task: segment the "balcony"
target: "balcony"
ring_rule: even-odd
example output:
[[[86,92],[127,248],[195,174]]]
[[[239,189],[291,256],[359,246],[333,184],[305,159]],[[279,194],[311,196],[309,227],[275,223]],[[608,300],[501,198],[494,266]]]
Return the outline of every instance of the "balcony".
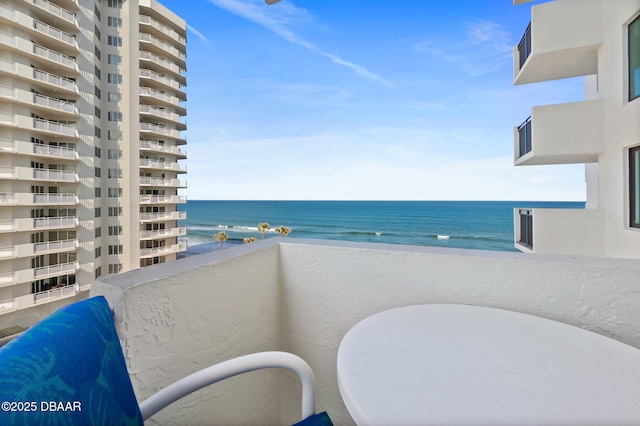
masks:
[[[0,247],[0,260],[22,258],[55,253],[74,251],[80,246],[77,239],[71,239],[70,240],[47,242],[32,244],[22,244],[4,247]]]
[[[4,287],[17,284],[29,283],[30,282],[41,279],[45,279],[65,275],[74,274],[78,271],[80,267],[78,262],[69,262],[67,263],[46,266],[16,271],[3,274],[0,274],[0,287]]]
[[[179,253],[187,250],[187,246],[186,242],[180,242],[180,243],[167,246],[151,248],[140,249],[140,258],[149,258],[158,256],[162,256]]]
[[[17,297],[0,301],[0,315],[31,308],[37,305],[43,304],[75,296],[82,292],[90,291],[91,284],[86,284],[81,286],[77,285],[70,285],[42,292]]]
[[[179,83],[183,84],[187,83],[184,74],[186,70],[175,63],[157,55],[153,53],[145,51],[139,51],[139,58],[141,63],[146,62],[148,66],[153,67],[153,64],[159,66],[161,70],[167,71],[171,72],[174,77]]]
[[[180,121],[180,116],[174,112],[168,111],[163,108],[160,108],[148,105],[140,105],[140,112],[141,116],[145,115],[157,120],[167,122],[173,124],[176,130],[186,130],[186,124]]]
[[[174,162],[158,160],[142,158],[140,160],[140,167],[145,168],[161,170],[169,170],[174,171],[180,173],[186,173],[186,168],[181,168],[179,162]]]
[[[179,83],[175,80],[164,75],[158,73],[152,70],[146,69],[140,69],[139,75],[142,80],[141,83],[148,84],[157,88],[163,89],[166,88],[173,90],[178,97],[182,100],[186,100],[185,86]]]
[[[174,30],[167,26],[161,23],[149,16],[145,15],[139,15],[139,23],[154,29],[167,36],[171,37],[175,41],[184,46],[186,43],[186,38],[178,33]]]
[[[172,228],[160,230],[140,231],[140,239],[143,240],[161,239],[174,237],[183,236],[187,234],[187,227],[178,227],[176,228]]]
[[[589,256],[603,256],[605,252],[604,219],[605,215],[603,210],[595,209],[558,209],[534,208],[532,209],[514,209],[514,245],[518,250],[528,253],[561,254],[571,254]]]
[[[33,119],[33,129],[41,131],[45,133],[72,137],[79,138],[79,133],[73,126],[52,121],[37,119]]]
[[[186,67],[186,54],[175,47],[169,43],[163,41],[149,34],[140,32],[139,34],[139,38],[141,49],[142,49],[144,45],[145,50],[154,51],[158,54],[168,54],[172,56],[174,60],[179,61],[181,67],[184,68]]]
[[[599,154],[604,153],[604,105],[602,100],[594,100],[534,107],[532,111],[532,116],[520,126],[514,129],[514,165],[564,164],[597,162]]]
[[[177,179],[162,178],[142,176],[140,178],[140,186],[163,187],[167,187],[186,188],[187,186],[185,181],[184,183]]]
[[[591,330],[640,348],[640,329],[635,308],[640,302],[637,288],[640,266],[636,260],[572,257],[406,246],[274,238],[102,278],[92,284],[91,295],[105,295],[116,312],[115,320],[119,330],[136,396],[143,401],[155,391],[192,372],[195,365],[206,366],[237,356],[260,351],[285,350],[304,358],[316,374],[318,408],[328,411],[335,425],[354,425],[339,394],[336,375],[337,349],[346,332],[360,320],[387,309],[416,304],[453,303],[495,307],[547,318]],[[280,372],[263,372],[237,378],[231,383],[218,383],[214,392],[204,391],[176,403],[153,418],[160,424],[207,424],[212,417],[221,424],[248,424],[255,418],[259,424],[293,424],[299,414],[299,381]]]
[[[79,226],[79,221],[77,217],[46,217],[44,218],[27,218],[5,219],[0,220],[0,233],[30,232],[35,231],[44,231],[62,229],[72,229]]]
[[[179,140],[184,140],[179,131],[175,129],[165,127],[161,125],[154,123],[140,123],[140,132],[146,132],[151,133],[156,135],[167,136]]]
[[[140,213],[140,222],[159,222],[168,221],[183,220],[187,218],[187,215],[185,211],[173,211],[169,212],[149,213]]]
[[[178,146],[172,145],[168,145],[159,141],[151,140],[140,140],[140,151],[151,151],[163,153],[167,153],[175,155],[179,159],[185,159],[187,156],[185,151],[181,150]]]
[[[5,179],[37,181],[62,182],[78,182],[79,178],[78,174],[72,171],[43,169],[35,169],[27,167],[22,167],[0,166],[0,178]]]
[[[47,20],[58,23],[58,25],[64,25],[69,28],[79,30],[79,25],[75,14],[47,0],[24,0],[27,4],[35,6],[34,10],[39,13],[43,13],[43,18],[47,18]]]
[[[187,202],[186,196],[170,195],[140,195],[140,204],[182,204]]]
[[[45,205],[49,206],[56,205],[75,205],[79,203],[79,198],[74,194],[43,194],[21,193],[0,193],[0,206],[26,206]]]
[[[603,5],[602,0],[570,0],[550,2],[532,6],[531,11],[532,16],[531,21],[520,42],[513,50],[514,74],[514,83],[517,85],[593,74],[597,74],[597,51],[603,41],[602,12]]]
[[[31,155],[56,159],[78,160],[79,156],[76,150],[64,147],[60,147],[52,145],[37,144],[32,142],[0,139],[0,152],[14,153],[26,155]]]
[[[0,98],[10,99],[14,102],[24,104],[33,107],[50,115],[68,119],[75,120],[79,115],[78,109],[76,108],[75,104],[62,99],[50,97],[28,91],[7,86],[0,85]]]
[[[28,66],[24,64],[18,63],[5,59],[0,59],[0,73],[8,74],[14,77],[23,79],[54,92],[62,92],[61,95],[66,96],[75,96],[79,95],[79,91],[75,81],[70,79]]]
[[[186,115],[186,108],[180,104],[181,100],[177,97],[166,93],[162,91],[157,90],[150,87],[140,87],[139,92],[140,96],[145,97],[144,104],[151,104],[160,106],[169,105],[173,108],[175,112],[181,116]]]

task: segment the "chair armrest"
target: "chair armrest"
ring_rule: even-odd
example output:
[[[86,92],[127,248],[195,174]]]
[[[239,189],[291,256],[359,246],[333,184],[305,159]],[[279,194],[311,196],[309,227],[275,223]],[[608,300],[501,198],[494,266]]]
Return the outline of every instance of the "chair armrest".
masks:
[[[284,368],[292,371],[299,376],[302,386],[302,420],[315,414],[315,379],[312,371],[308,364],[301,358],[290,353],[273,351],[246,355],[222,362],[199,371],[177,381],[156,393],[139,405],[143,420],[145,421],[170,404],[194,392],[207,386],[237,375],[256,370],[270,368]]]

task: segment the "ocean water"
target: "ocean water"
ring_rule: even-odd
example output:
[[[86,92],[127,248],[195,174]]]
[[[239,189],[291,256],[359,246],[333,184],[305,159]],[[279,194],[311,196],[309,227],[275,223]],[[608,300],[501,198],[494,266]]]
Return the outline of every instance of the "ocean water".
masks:
[[[180,208],[187,211],[187,219],[180,224],[187,227],[187,239],[191,252],[196,252],[217,249],[218,244],[212,236],[223,230],[230,236],[223,248],[233,244],[241,244],[243,238],[250,236],[262,238],[256,228],[259,222],[267,222],[274,228],[283,225],[292,230],[287,238],[306,238],[463,248],[508,251],[516,251],[513,246],[513,209],[538,207],[555,208],[584,208],[585,202],[467,201],[197,201],[190,200]],[[264,238],[279,236],[273,229],[266,232]],[[450,237],[439,240],[438,235]],[[192,250],[198,244],[198,249]]]

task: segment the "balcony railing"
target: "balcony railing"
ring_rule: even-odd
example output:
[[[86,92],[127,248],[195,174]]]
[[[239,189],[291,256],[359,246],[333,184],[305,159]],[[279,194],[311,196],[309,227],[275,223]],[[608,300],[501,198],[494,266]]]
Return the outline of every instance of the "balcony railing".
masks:
[[[521,69],[531,52],[531,24],[530,22],[518,46],[519,58],[519,66]]]
[[[172,204],[185,203],[187,202],[186,196],[170,195],[140,195],[140,204],[161,204],[168,203]]]
[[[140,185],[151,186],[157,186],[180,187],[186,187],[186,182],[182,182],[178,179],[161,178],[153,177],[142,176],[140,179]]]
[[[91,289],[91,284],[87,284],[83,285],[70,285],[59,288],[41,292],[20,296],[10,299],[0,301],[0,315],[24,309],[28,309],[36,305],[53,301],[68,297],[73,296],[82,291],[87,291]]]
[[[178,242],[180,243],[168,246],[140,249],[140,257],[147,257],[163,255],[180,252],[187,250],[187,242]]]
[[[57,251],[73,250],[78,247],[78,239],[70,239],[68,240],[54,241],[34,244],[34,253],[36,254]]]
[[[69,159],[78,159],[78,152],[74,149],[49,145],[37,144],[33,143],[33,153],[38,155]]]
[[[139,72],[140,77],[149,78],[157,82],[160,82],[168,86],[175,88],[179,88],[178,82],[174,80],[149,69],[140,69],[140,74]]]
[[[49,60],[57,63],[77,70],[77,66],[76,62],[74,58],[49,49],[39,45],[35,44],[33,46],[33,53],[36,55]]]
[[[39,119],[34,119],[34,129],[41,130],[49,132],[57,133],[69,136],[78,137],[78,131],[73,127],[69,125],[56,122]]]
[[[74,204],[78,203],[78,197],[74,194],[33,194],[33,199],[35,204]]]
[[[159,48],[171,54],[172,55],[181,59],[184,59],[186,56],[183,52],[179,51],[176,47],[170,44],[160,40],[153,36],[149,34],[143,33],[139,33],[139,40],[141,41],[150,43]]]
[[[151,106],[147,105],[140,105],[140,113],[144,113],[153,115],[159,117],[174,121],[179,121],[179,118],[178,114],[167,111],[161,108]]]
[[[181,156],[186,156],[186,151],[181,150],[178,146],[168,145],[158,142],[160,141],[140,140],[140,148],[150,150],[162,152],[170,153]]]
[[[29,3],[32,3],[40,8],[45,10],[78,27],[78,24],[75,14],[72,13],[62,8],[57,5],[46,0],[25,0]]]
[[[33,169],[33,178],[36,180],[45,180],[63,182],[74,182],[79,181],[78,174],[72,171],[62,170],[38,169]]]
[[[180,227],[174,228],[161,230],[145,231],[140,231],[140,238],[143,239],[166,238],[171,237],[182,236],[186,235],[187,231],[186,227]]]
[[[74,227],[78,226],[79,222],[78,217],[51,217],[49,218],[39,218],[33,219],[34,223],[34,228],[38,229],[61,228]]]
[[[525,122],[518,127],[519,141],[519,153],[518,157],[521,157],[528,153],[532,151],[531,122],[531,115]]]
[[[518,242],[519,243],[533,250],[533,221],[532,210],[520,209],[519,213],[520,215],[520,236]]]
[[[49,84],[57,86],[61,88],[73,91],[77,93],[78,91],[75,81],[70,79],[52,74],[38,69],[33,69],[33,78],[37,80],[45,82]]]
[[[156,160],[148,159],[142,158],[144,159],[140,159],[140,167],[149,168],[172,170],[180,172],[186,172],[186,167],[185,169],[181,168],[179,162],[173,162]]]
[[[140,123],[140,131],[152,132],[177,138],[181,138],[179,131],[174,129],[169,128],[153,123]]]
[[[34,27],[36,30],[54,38],[77,49],[78,47],[76,40],[74,36],[70,34],[53,27],[43,22],[34,19]]]
[[[183,220],[187,218],[187,215],[185,211],[171,211],[173,212],[150,213],[140,213],[140,221],[164,221],[179,220]]]
[[[139,15],[139,23],[149,25],[153,27],[176,40],[183,44],[187,43],[186,42],[186,38],[182,36],[172,29],[165,25],[160,23],[154,19],[146,15]]]
[[[164,68],[168,69],[177,74],[185,73],[185,69],[172,62],[158,56],[152,53],[145,51],[139,51],[139,59],[144,60],[148,60],[153,62],[163,67]]]
[[[64,100],[41,95],[39,94],[33,94],[34,104],[51,108],[66,112],[77,115],[79,114],[75,104],[68,102]]]
[[[61,264],[52,265],[34,269],[34,277],[37,279],[43,278],[51,276],[62,275],[68,273],[73,273],[79,269],[79,262],[69,262]]]

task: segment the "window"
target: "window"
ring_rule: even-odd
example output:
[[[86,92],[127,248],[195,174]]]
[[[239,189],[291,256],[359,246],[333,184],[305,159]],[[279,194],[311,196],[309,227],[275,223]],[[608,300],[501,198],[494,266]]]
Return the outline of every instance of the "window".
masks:
[[[113,111],[109,111],[108,114],[108,120],[110,121],[114,121],[118,122],[122,121],[122,114],[121,112]]]
[[[108,0],[108,7],[119,9],[122,9],[122,6],[123,0]]]
[[[97,39],[98,40],[102,39],[101,38],[101,34],[97,26],[94,26],[94,32]]]
[[[95,96],[99,99],[101,98],[101,90],[96,86],[95,85],[94,92]]]
[[[99,267],[95,269],[95,277],[96,279],[100,277],[101,275],[101,267]]]
[[[112,130],[114,131],[110,130],[108,132],[108,139],[111,140],[121,140],[122,138],[122,132],[120,131]]]
[[[97,227],[96,229],[95,227],[95,238],[97,238],[101,236],[101,227]]]
[[[121,47],[122,45],[122,38],[117,36],[113,36],[109,35],[108,38],[108,44],[111,46]]]
[[[94,113],[97,118],[101,118],[101,109],[96,106],[94,106]],[[96,136],[97,136],[99,137],[100,136],[96,134]]]
[[[94,135],[99,138],[101,137],[101,129],[99,127],[95,126],[94,131]]]
[[[122,177],[122,169],[113,168],[109,168],[111,169],[108,169],[108,177],[111,178],[116,179],[114,178],[121,179]]]
[[[108,64],[111,65],[118,65],[121,63],[122,57],[119,55],[115,55],[109,54],[108,57]]]
[[[111,159],[120,159],[122,155],[122,151],[120,150],[113,150],[109,149],[108,152],[108,158]]]
[[[109,274],[118,273],[120,273],[122,270],[122,264],[110,264],[108,265],[109,269]]]
[[[121,99],[121,94],[119,93],[109,92],[108,95],[108,101],[111,102],[119,102]]]
[[[120,18],[109,16],[108,19],[108,26],[117,28],[122,27],[122,19]]]
[[[101,14],[100,11],[97,6],[98,5],[94,5],[94,13],[99,22],[101,18]]]
[[[630,195],[629,199],[630,207],[630,226],[636,228],[640,228],[640,145],[629,149],[629,183]]]
[[[98,198],[102,197],[101,196],[101,188],[99,187],[95,187],[97,188],[94,188],[95,193],[95,197]]]
[[[640,16],[633,21],[631,23],[628,28],[628,38],[629,60],[629,101],[640,97]]]
[[[99,61],[101,58],[101,52],[97,46],[96,47],[95,45],[94,50],[95,55]]]
[[[101,78],[101,70],[97,67],[99,66],[94,66],[94,72],[98,80],[102,79]]]
[[[101,177],[101,169],[97,167],[95,167],[94,173],[95,177]]]
[[[109,226],[108,229],[108,233],[111,237],[112,236],[122,235],[123,231],[123,227],[121,226]]]
[[[97,247],[97,249],[96,247],[94,251],[95,253],[95,258],[97,258],[101,256],[101,247]]]
[[[112,198],[121,197],[123,192],[122,188],[108,188],[108,196]]]
[[[102,208],[98,207],[96,208],[95,208],[94,212],[95,212],[94,216],[96,217],[94,218],[100,218],[101,216],[101,209]]]
[[[94,153],[95,157],[100,158],[101,156],[101,148],[97,147],[94,147]]]
[[[108,76],[108,82],[112,84],[121,84],[122,82],[122,75],[109,73]]]
[[[110,255],[119,254],[123,254],[123,246],[121,245],[109,245],[109,253]]]
[[[122,207],[109,207],[108,209],[108,213],[110,217],[122,216]]]

